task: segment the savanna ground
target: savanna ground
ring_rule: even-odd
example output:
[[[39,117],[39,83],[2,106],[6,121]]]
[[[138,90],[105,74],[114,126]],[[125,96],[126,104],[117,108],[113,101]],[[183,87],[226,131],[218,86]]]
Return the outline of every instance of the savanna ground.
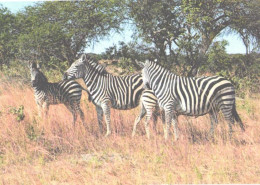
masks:
[[[154,130],[153,125],[151,121],[152,138],[148,140],[145,135],[143,123],[139,124],[137,135],[132,139],[131,134],[134,121],[139,112],[139,108],[127,111],[112,110],[111,114],[113,134],[107,138],[99,133],[95,109],[93,105],[87,101],[87,96],[85,92],[81,103],[88,127],[86,131],[79,119],[74,130],[72,123],[72,117],[69,111],[62,105],[51,106],[48,119],[44,120],[38,116],[36,104],[34,100],[32,88],[16,80],[8,81],[1,75],[0,86],[0,184],[148,184],[171,183],[260,183],[260,98],[259,94],[253,95],[244,99],[237,99],[237,110],[246,127],[246,131],[242,133],[238,125],[234,126],[233,140],[229,140],[227,124],[223,121],[219,123],[216,129],[214,140],[209,140],[207,136],[210,125],[209,116],[194,118],[179,116],[180,139],[175,143],[173,133],[168,142],[164,142],[162,124],[160,118]]]

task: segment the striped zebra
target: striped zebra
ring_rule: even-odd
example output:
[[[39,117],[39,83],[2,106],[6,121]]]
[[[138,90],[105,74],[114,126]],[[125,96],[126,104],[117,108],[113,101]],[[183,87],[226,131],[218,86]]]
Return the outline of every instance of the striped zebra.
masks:
[[[167,140],[171,120],[174,127],[175,139],[178,139],[178,130],[177,119],[178,115],[199,116],[209,113],[211,121],[210,135],[214,134],[214,124],[218,122],[217,114],[220,109],[229,125],[229,135],[232,136],[232,124],[234,124],[234,119],[238,122],[242,130],[245,131],[244,126],[236,110],[235,103],[235,90],[231,82],[220,76],[202,77],[183,77],[175,75],[155,62],[147,60],[145,63],[139,63],[143,68],[142,72],[144,87],[147,88],[152,89],[155,95],[158,99],[159,107],[165,111],[165,117],[164,136]]]
[[[89,56],[84,53],[79,59],[75,61],[65,73],[64,75],[64,79],[74,79],[83,78],[89,92],[91,100],[96,107],[98,121],[100,132],[104,129],[102,127],[103,113],[104,115],[107,128],[106,136],[111,135],[110,122],[110,109],[112,108],[122,110],[126,110],[134,108],[138,106],[140,101],[140,97],[142,96],[142,106],[140,115],[136,118],[133,129],[132,136],[134,136],[136,131],[136,126],[146,114],[145,125],[146,132],[149,139],[149,135],[148,122],[152,114],[152,110],[156,107],[156,103],[157,101],[151,90],[144,91],[143,87],[143,83],[142,79],[141,74],[136,74],[128,76],[114,76],[106,71],[104,66],[99,64]]]
[[[49,83],[47,79],[44,74],[40,71],[35,62],[30,63],[31,80],[32,86],[34,90],[35,99],[38,107],[39,114],[40,116],[43,108],[45,118],[48,114],[49,107],[50,105],[59,104],[64,104],[72,114],[73,116],[73,124],[75,128],[75,123],[77,119],[77,114],[79,113],[85,128],[86,128],[86,125],[84,119],[84,114],[80,107],[80,101],[82,93],[82,90],[84,90],[76,81],[72,80],[67,80],[61,81],[57,83]]]

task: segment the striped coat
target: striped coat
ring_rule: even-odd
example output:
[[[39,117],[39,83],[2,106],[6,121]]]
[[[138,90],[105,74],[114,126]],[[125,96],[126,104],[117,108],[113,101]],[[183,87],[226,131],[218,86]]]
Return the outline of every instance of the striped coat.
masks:
[[[217,112],[221,110],[229,124],[229,131],[231,136],[232,130],[232,124],[234,123],[234,119],[238,122],[242,130],[244,130],[243,124],[237,113],[235,106],[235,89],[231,82],[220,76],[202,77],[194,78],[196,77],[186,77],[178,76],[153,61],[146,61],[143,65],[142,75],[143,73],[143,80],[145,87],[152,89],[155,95],[158,99],[159,105],[165,112],[166,125],[165,128],[165,137],[167,140],[170,123],[173,120],[176,139],[178,138],[177,117],[178,115],[199,116],[209,113],[211,118],[211,135],[214,131],[214,123],[218,123],[217,116]]]

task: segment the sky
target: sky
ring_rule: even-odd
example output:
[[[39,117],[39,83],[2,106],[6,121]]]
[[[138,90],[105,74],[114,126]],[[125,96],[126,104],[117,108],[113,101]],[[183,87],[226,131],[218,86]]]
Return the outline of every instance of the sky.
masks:
[[[107,37],[100,41],[86,48],[85,52],[88,52],[95,53],[99,54],[105,51],[105,49],[109,47],[115,45],[113,44],[117,45],[119,41],[123,41],[126,43],[132,40],[131,39],[132,31],[128,28],[130,27],[126,27],[120,34],[118,33],[114,33],[112,32],[109,37]],[[240,53],[245,53],[245,47],[242,41],[237,34],[230,34],[229,35],[221,36],[222,35],[219,36],[215,39],[216,41],[227,40],[229,44],[226,48],[227,53],[231,54]],[[18,11],[23,10],[26,6],[30,6],[34,5],[37,1],[32,1],[14,0],[4,1],[0,0],[0,4],[4,5],[3,6],[8,8],[12,13],[16,13]]]

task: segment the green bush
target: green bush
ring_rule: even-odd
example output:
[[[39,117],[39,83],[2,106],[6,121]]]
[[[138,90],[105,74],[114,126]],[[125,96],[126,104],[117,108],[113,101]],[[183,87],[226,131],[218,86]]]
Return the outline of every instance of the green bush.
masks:
[[[0,72],[4,75],[5,81],[10,81],[11,83],[13,79],[14,80],[22,83],[23,84],[30,84],[31,78],[30,74],[30,70],[28,66],[28,62],[16,60],[13,61],[9,61],[11,62],[7,65],[5,64],[0,68]],[[56,61],[53,57],[48,63],[44,63],[38,62],[41,66],[40,69],[44,74],[47,78],[49,82],[56,82],[61,81],[64,73],[68,68],[67,62],[62,62]]]
[[[131,59],[129,58],[127,58],[121,57],[118,62],[117,65],[119,67],[123,69],[124,73],[128,74],[130,73],[134,73],[132,72],[136,71],[136,69]]]
[[[30,74],[28,64],[26,62],[18,61],[20,60],[15,60],[13,61],[9,61],[11,62],[7,65],[5,64],[1,66],[0,67],[0,71],[6,78],[11,79],[15,79],[19,81],[21,81],[25,83],[29,83],[30,81]]]
[[[221,42],[216,42],[210,49],[207,55],[207,61],[201,67],[201,72],[203,73],[210,72],[208,73],[219,75],[224,77],[231,81],[235,86],[237,95],[243,98],[251,93],[256,93],[260,91],[260,54],[256,53],[252,53],[247,55],[237,54],[230,55],[226,53],[225,48],[227,44],[226,40]]]
[[[17,121],[22,121],[25,117],[24,111],[24,107],[25,106],[21,105],[17,108],[15,107],[11,107],[9,110],[10,114],[11,112],[12,114],[18,116],[16,117]]]

